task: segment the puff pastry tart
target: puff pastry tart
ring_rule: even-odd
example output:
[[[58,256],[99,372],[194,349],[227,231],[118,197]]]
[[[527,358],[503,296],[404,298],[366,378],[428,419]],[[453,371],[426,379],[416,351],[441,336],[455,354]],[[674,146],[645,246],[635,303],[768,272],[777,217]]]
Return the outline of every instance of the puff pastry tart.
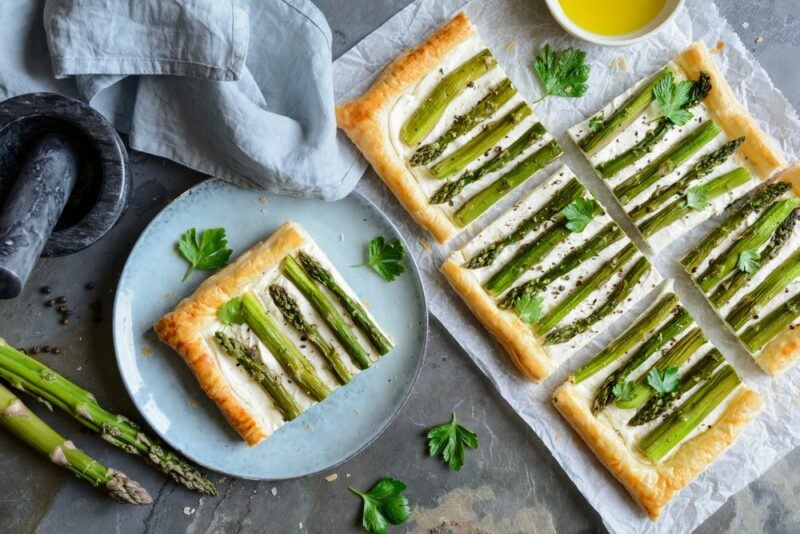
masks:
[[[678,237],[706,219],[722,212],[727,205],[784,166],[786,158],[738,101],[703,43],[698,41],[656,73],[613,100],[596,115],[571,128],[569,132],[603,180],[625,209],[653,251],[658,252]],[[677,110],[661,104],[670,101],[673,96],[683,103]]]
[[[645,312],[620,336],[576,371],[554,393],[554,405],[609,470],[624,486],[654,521],[672,497],[711,464],[717,456],[735,441],[749,421],[760,411],[763,402],[759,394],[745,386],[736,372],[720,352],[707,341],[705,335],[668,287]]]
[[[322,251],[298,223],[286,222],[276,232],[202,283],[194,293],[156,323],[155,330],[159,338],[178,352],[195,375],[203,390],[217,405],[229,423],[251,447],[317,402],[322,402],[332,390],[350,381],[355,374],[371,365],[375,359],[392,348],[393,342],[381,329]]]
[[[421,45],[405,52],[386,67],[371,87],[360,97],[337,108],[337,121],[412,217],[442,244],[477,218],[502,197],[559,156],[563,150],[538,120],[482,41],[466,14],[460,13],[432,34]]]
[[[441,269],[451,285],[482,323],[498,340],[523,375],[535,382],[544,379],[559,365],[657,285],[660,280],[658,273],[618,226],[603,210],[568,167],[563,166],[547,180],[446,260]]]
[[[775,375],[786,369],[800,357],[800,301],[800,179],[800,164],[795,164],[781,173],[777,181],[763,185],[742,202],[683,259],[682,263],[719,314],[766,373]]]

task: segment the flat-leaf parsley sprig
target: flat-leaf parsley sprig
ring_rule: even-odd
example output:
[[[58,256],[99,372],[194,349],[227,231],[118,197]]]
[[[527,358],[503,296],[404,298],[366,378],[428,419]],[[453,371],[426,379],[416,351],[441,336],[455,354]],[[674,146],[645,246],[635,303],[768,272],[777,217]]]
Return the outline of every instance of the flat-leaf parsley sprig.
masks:
[[[205,230],[198,240],[196,228],[192,227],[183,234],[177,244],[177,249],[181,255],[190,265],[181,281],[185,281],[194,270],[217,270],[226,264],[232,252],[227,246],[226,232],[224,228],[213,228]]]
[[[551,95],[576,98],[581,96],[587,91],[590,66],[586,64],[586,53],[580,49],[568,48],[560,52],[555,51],[546,43],[542,50],[534,60],[532,66],[544,89],[544,94],[532,103],[537,103]]]
[[[382,236],[378,236],[370,241],[368,248],[368,261],[353,267],[369,266],[379,274],[385,281],[392,282],[398,276],[404,273],[406,269],[402,262],[406,254],[405,248],[399,239],[389,242]]]
[[[362,517],[362,526],[367,533],[385,534],[389,524],[398,525],[403,523],[410,517],[411,513],[408,501],[403,494],[407,488],[406,484],[398,480],[388,477],[379,480],[368,492],[363,493],[351,486],[347,488],[362,498],[364,503]]]
[[[429,430],[427,434],[430,457],[436,457],[441,455],[451,468],[457,472],[463,466],[464,460],[464,446],[475,450],[478,446],[478,438],[476,433],[469,429],[457,423],[455,413],[453,413],[451,421],[435,427]]]

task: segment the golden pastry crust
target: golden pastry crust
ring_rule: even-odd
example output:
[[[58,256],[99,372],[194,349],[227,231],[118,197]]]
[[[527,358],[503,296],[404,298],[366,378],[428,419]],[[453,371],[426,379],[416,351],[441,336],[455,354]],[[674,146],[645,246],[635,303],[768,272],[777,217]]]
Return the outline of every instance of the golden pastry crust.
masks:
[[[464,257],[458,251],[442,265],[441,270],[453,288],[483,325],[498,341],[507,353],[514,364],[524,376],[535,382],[539,382],[551,374],[556,367],[537,337],[526,324],[513,313],[501,310],[469,271],[461,266]]]
[[[429,231],[442,244],[461,230],[440,207],[430,204],[422,188],[403,160],[395,151],[387,134],[385,124],[390,106],[402,92],[419,81],[439,64],[449,52],[473,33],[474,28],[466,14],[462,12],[437,30],[422,44],[405,52],[386,67],[369,90],[357,99],[336,107],[337,124],[348,135],[414,220]]]
[[[264,271],[279,263],[284,257],[300,248],[309,238],[299,224],[288,221],[268,238],[250,249],[224,268],[205,280],[192,295],[182,300],[173,311],[161,318],[153,327],[159,338],[181,355],[194,374],[203,390],[217,405],[229,423],[251,447],[270,435],[269,433],[238,399],[229,386],[203,333],[216,319],[216,313],[221,305],[244,291],[247,286],[260,278]]]
[[[746,139],[737,152],[743,155],[756,175],[764,181],[776,171],[786,165],[786,160],[778,146],[761,128],[735,96],[729,85],[717,67],[709,50],[703,41],[699,41],[694,43],[674,60],[681,67],[690,79],[696,79],[702,71],[710,76],[712,87],[704,102],[715,122],[733,139],[744,135]]]
[[[591,412],[591,398],[581,395],[574,384],[567,382],[554,391],[553,401],[556,408],[583,439],[609,471],[620,481],[653,521],[657,520],[659,514],[677,492],[687,485],[711,464],[713,460],[735,441],[745,426],[762,408],[763,400],[757,392],[743,387],[738,391],[717,420],[706,430],[681,444],[675,452],[657,465],[632,450],[609,424],[599,421]]]

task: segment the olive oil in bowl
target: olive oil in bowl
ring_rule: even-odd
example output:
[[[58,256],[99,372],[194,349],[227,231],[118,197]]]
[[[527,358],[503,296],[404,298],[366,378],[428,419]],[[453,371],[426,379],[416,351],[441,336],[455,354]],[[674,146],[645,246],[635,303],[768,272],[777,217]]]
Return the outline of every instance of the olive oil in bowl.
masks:
[[[620,36],[633,33],[646,27],[657,18],[666,5],[667,0],[559,0],[563,12],[574,24],[585,30],[594,34],[608,36]]]

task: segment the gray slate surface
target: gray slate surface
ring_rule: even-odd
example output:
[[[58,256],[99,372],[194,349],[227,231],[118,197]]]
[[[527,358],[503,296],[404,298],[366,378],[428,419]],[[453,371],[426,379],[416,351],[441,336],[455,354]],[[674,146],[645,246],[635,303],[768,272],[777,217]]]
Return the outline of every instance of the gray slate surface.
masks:
[[[598,517],[551,458],[544,446],[517,418],[439,324],[433,320],[424,368],[413,394],[390,428],[368,449],[335,470],[339,479],[329,483],[321,476],[276,483],[233,480],[215,476],[221,491],[219,498],[201,498],[165,480],[149,468],[93,438],[82,435],[75,422],[50,415],[43,417],[57,429],[76,437],[91,454],[122,469],[147,486],[157,499],[154,506],[137,508],[115,504],[79,480],[58,471],[5,433],[0,431],[0,531],[7,532],[202,532],[358,532],[359,501],[345,489],[348,484],[364,489],[388,473],[407,482],[414,515],[409,530],[426,532],[445,523],[441,532],[554,532],[603,531]],[[1,331],[11,343],[27,346],[35,342],[60,346],[63,354],[41,356],[44,361],[69,377],[89,386],[103,403],[124,413],[135,413],[121,383],[114,361],[110,327],[110,312],[116,282],[128,252],[140,231],[169,201],[203,177],[157,158],[133,154],[131,160],[135,190],[132,204],[119,226],[101,242],[77,255],[40,262],[24,295],[13,301],[0,302]],[[717,0],[725,14],[796,108],[800,108],[800,8],[795,0]],[[698,530],[702,532],[797,532],[800,521],[800,449],[778,463],[760,479],[734,497]],[[338,56],[407,4],[405,0],[317,0],[334,30],[334,56]],[[457,474],[425,456],[423,430],[446,419],[452,409],[457,409],[460,420],[480,433],[481,448],[468,456],[467,465]],[[68,295],[70,307],[76,310],[69,327],[60,326],[55,310],[43,307],[45,297],[37,291],[42,285],[51,285],[54,295]],[[104,310],[102,323],[95,324],[89,304],[100,298]],[[86,282],[95,282],[94,290],[84,289]],[[749,22],[747,31],[739,24]]]

